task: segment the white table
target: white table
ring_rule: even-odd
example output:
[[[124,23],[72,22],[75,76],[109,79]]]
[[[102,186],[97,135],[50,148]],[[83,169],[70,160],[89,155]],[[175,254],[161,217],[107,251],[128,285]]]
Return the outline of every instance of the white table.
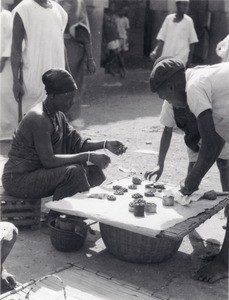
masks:
[[[137,190],[130,190],[122,196],[116,195],[117,201],[110,201],[106,199],[87,198],[90,194],[99,193],[113,194],[113,185],[117,184],[126,187],[133,182],[131,177],[128,177],[108,185],[93,188],[88,192],[82,193],[78,193],[72,197],[63,199],[63,200],[47,203],[46,206],[52,210],[66,214],[87,218],[109,225],[151,237],[162,236],[166,236],[175,239],[180,239],[189,233],[210,217],[225,207],[229,202],[229,198],[225,196],[219,196],[215,201],[203,200],[193,202],[187,206],[183,206],[175,202],[175,205],[171,207],[164,207],[162,204],[162,199],[157,197],[143,197],[147,201],[157,203],[157,214],[145,214],[145,217],[141,218],[135,217],[128,209],[129,203],[134,199],[130,196],[135,193],[140,193],[144,195],[145,189],[145,184],[150,182],[145,181],[139,186]],[[167,188],[172,188],[169,184]]]

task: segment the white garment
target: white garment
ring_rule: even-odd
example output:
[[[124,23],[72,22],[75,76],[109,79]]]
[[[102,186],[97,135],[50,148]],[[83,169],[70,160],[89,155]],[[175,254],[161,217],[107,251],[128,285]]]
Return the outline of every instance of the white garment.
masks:
[[[224,62],[226,63],[222,63],[210,66],[204,66],[186,70],[186,83],[187,101],[190,109],[194,114],[197,118],[203,111],[210,109],[212,110],[213,118],[216,131],[225,141],[229,143],[229,75],[229,62]]]
[[[181,59],[185,66],[187,64],[188,58],[190,50],[190,44],[197,43],[198,39],[195,31],[193,21],[188,15],[184,14],[183,19],[179,22],[174,22],[175,14],[169,14],[165,19],[159,32],[157,36],[157,40],[162,40],[164,43],[163,47],[162,56],[170,56]]]
[[[10,60],[10,53],[12,37],[12,15],[10,11],[5,10],[1,10],[0,14],[1,26],[1,57],[6,57],[8,58],[2,71],[0,74],[0,99],[1,103],[0,108],[0,140],[11,139],[14,131],[17,125],[17,118],[18,120],[17,111],[17,104],[14,98],[13,91],[12,92],[13,80],[11,67]]]
[[[216,51],[217,55],[222,58],[222,62],[229,62],[229,33],[222,41],[217,44]]]
[[[127,17],[123,16],[124,17],[117,17],[116,21],[118,33],[119,33],[119,37],[122,39],[127,39],[127,29],[129,29],[130,28],[129,21]]]
[[[67,14],[59,4],[51,0],[52,8],[45,8],[41,6],[33,0],[24,0],[17,6],[16,6],[13,12],[15,15],[16,11],[22,19],[26,34],[24,41],[25,45],[22,56],[23,64],[23,80],[25,92],[22,101],[23,113],[26,113],[32,106],[45,99],[45,93],[44,86],[41,79],[42,75],[48,70],[52,68],[65,68],[64,40],[63,35],[67,22]]]
[[[161,112],[160,119],[161,124],[167,127],[176,127],[176,124],[174,115],[173,106],[165,100],[164,101]],[[226,143],[221,152],[219,156],[219,158],[227,160],[229,160],[229,144],[227,143]],[[189,147],[186,147],[189,160],[189,162],[196,162],[198,157],[198,152],[196,152],[192,151]],[[199,148],[201,145],[201,140],[199,143]]]
[[[11,67],[10,59],[8,59],[5,64],[5,66],[3,70],[0,74],[1,89],[0,94],[0,99],[1,103],[0,110],[0,140],[5,140],[12,139],[13,133],[17,126],[18,122],[18,115],[17,106],[18,106],[13,94],[12,88],[13,84],[13,79]]]
[[[0,224],[0,241],[11,241],[13,238],[14,231],[17,235],[18,234],[18,230],[13,224],[9,222],[1,221]]]
[[[3,9],[0,12],[1,31],[1,57],[10,57],[11,48],[12,36],[12,28],[11,24],[12,20],[12,16],[10,11]]]

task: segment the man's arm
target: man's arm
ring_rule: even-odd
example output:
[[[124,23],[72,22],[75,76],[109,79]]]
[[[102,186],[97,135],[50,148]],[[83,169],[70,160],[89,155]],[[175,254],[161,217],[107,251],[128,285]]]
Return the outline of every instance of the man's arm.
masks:
[[[191,43],[193,44],[190,44],[190,49],[188,58],[187,65],[185,66],[190,67],[192,60],[193,55],[195,46],[195,43]]]
[[[75,29],[75,40],[78,42],[83,44],[87,60],[87,68],[90,74],[91,74],[95,73],[96,69],[96,65],[93,57],[92,42],[91,35],[88,31],[87,29],[82,26],[77,26]]]
[[[154,49],[150,54],[150,58],[153,62],[154,61],[159,57],[160,57],[163,49],[164,43],[164,41],[160,40],[158,40],[157,43],[156,47]]]
[[[219,136],[215,130],[215,127],[212,115],[212,111],[209,109],[204,111],[199,115],[197,119],[198,127],[200,133],[201,139],[201,146],[198,157],[197,161],[194,166],[192,170],[186,178],[185,183],[185,189],[191,193],[198,189],[198,187],[205,174],[206,174],[218,157],[225,143],[225,141]]]
[[[22,82],[20,82],[20,70],[22,62],[22,43],[25,36],[25,29],[22,21],[21,18],[18,13],[16,13],[14,18],[13,25],[13,34],[12,38],[11,55],[11,65],[13,76],[13,90],[14,96],[16,101],[18,101],[19,97],[23,95],[24,91],[23,90]]]
[[[159,152],[158,163],[156,167],[151,171],[147,171],[145,174],[145,178],[149,180],[150,180],[152,176],[156,175],[156,181],[160,178],[163,172],[164,166],[164,162],[170,145],[172,136],[173,128],[174,127],[169,127],[165,126],[161,139],[160,144]]]

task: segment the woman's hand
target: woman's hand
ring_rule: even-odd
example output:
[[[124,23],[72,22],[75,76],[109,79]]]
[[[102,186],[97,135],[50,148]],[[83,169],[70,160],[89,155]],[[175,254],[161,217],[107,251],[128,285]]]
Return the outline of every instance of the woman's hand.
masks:
[[[121,155],[126,152],[127,148],[127,147],[124,146],[121,142],[117,141],[106,141],[106,149],[107,149],[114,154],[119,155]]]
[[[144,176],[146,180],[151,180],[151,179],[155,174],[156,176],[155,181],[158,181],[161,176],[163,172],[163,166],[161,166],[157,165],[152,171],[146,171]]]
[[[92,164],[96,165],[102,169],[104,169],[108,167],[108,166],[111,162],[111,161],[110,157],[104,154],[90,153],[89,162],[94,163]]]

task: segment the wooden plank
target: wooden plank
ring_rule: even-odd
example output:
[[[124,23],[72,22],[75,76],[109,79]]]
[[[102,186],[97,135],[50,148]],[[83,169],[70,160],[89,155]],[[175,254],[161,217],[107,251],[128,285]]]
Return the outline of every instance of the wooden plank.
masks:
[[[16,226],[26,226],[39,225],[40,223],[40,219],[38,218],[30,219],[14,220],[16,219],[9,220],[7,217],[6,219],[2,218],[1,221],[8,221],[12,223]]]
[[[78,266],[68,266],[67,269],[62,270],[54,274],[55,275],[59,276],[64,283],[66,291],[67,300],[102,300],[115,300],[119,299],[132,300],[160,300],[154,296],[153,297],[151,291],[144,290],[139,287],[132,285],[130,285],[126,282],[114,280],[110,277],[99,272],[90,272],[90,271]],[[0,296],[0,299],[11,300],[18,300],[19,296],[21,295],[25,296],[25,293],[29,291],[32,286],[31,299],[35,300],[46,299],[52,300],[61,299],[65,299],[61,282],[56,279],[58,278],[44,276],[44,277],[24,285],[22,289],[17,289],[17,293],[13,292],[10,292]],[[102,274],[104,276],[97,276],[98,273]]]
[[[19,218],[34,217],[38,217],[40,215],[40,211],[22,211],[18,212],[14,211],[9,211],[11,212],[7,212],[3,214],[2,213],[2,217],[13,218]]]
[[[178,223],[174,226],[163,231],[162,230],[158,236],[159,237],[166,237],[178,240],[182,238],[194,230],[194,229],[217,213],[229,204],[229,198],[226,198],[222,200],[222,201],[212,208],[207,210],[206,211],[201,213],[194,217],[192,217],[180,223]]]
[[[29,203],[17,203],[13,204],[11,203],[6,204],[8,205],[1,204],[1,208],[2,212],[13,211],[20,211],[31,210],[35,211],[33,210],[38,210],[38,211],[40,210],[40,206],[32,205]]]

